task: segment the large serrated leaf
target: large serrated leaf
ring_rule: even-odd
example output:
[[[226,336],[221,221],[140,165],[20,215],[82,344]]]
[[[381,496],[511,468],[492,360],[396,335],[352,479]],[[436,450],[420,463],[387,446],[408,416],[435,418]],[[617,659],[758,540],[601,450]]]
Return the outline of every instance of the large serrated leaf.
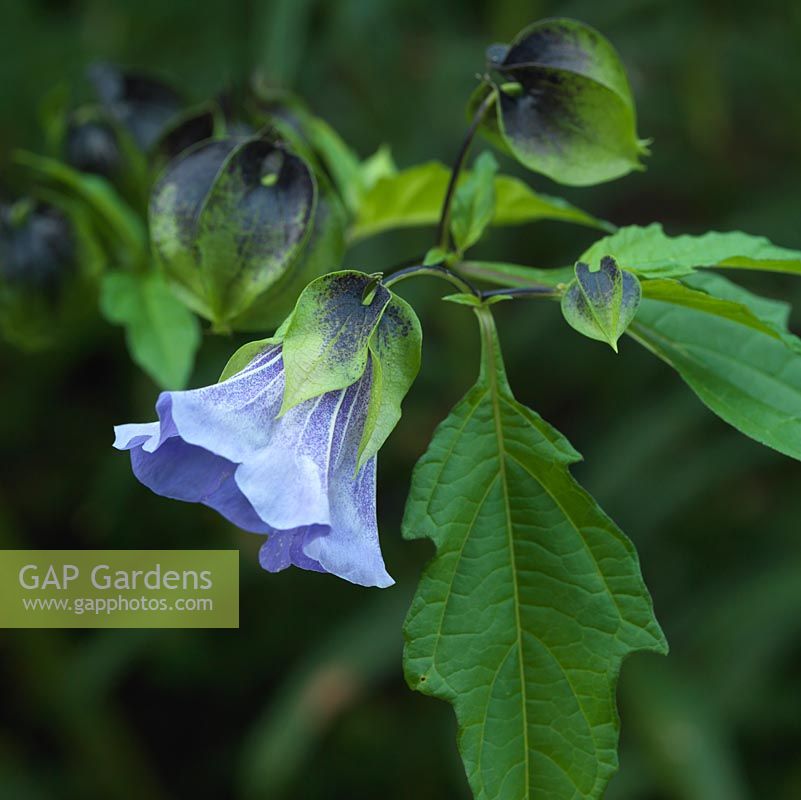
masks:
[[[644,227],[628,226],[596,242],[581,255],[580,260],[592,264],[596,263],[604,256],[613,256],[621,267],[637,272],[640,276],[657,278],[678,277],[690,274],[698,267],[736,268],[801,274],[801,252],[773,245],[767,238],[739,232],[709,232],[699,236],[686,235],[669,236],[657,222]]]
[[[759,442],[797,459],[801,459],[801,342],[782,325],[783,306],[755,296],[720,276],[698,273],[690,278],[692,288],[716,295],[731,303],[739,303],[751,316],[750,320],[729,318],[706,312],[700,308],[685,307],[663,300],[643,299],[637,315],[627,332],[642,344],[673,367],[711,410],[734,427]],[[754,318],[763,329],[755,327]]]
[[[403,525],[405,538],[432,538],[438,551],[424,573],[405,625],[405,673],[412,687],[453,703],[459,723],[459,746],[476,800],[564,800],[568,798],[600,798],[617,765],[618,719],[613,694],[622,659],[634,650],[666,651],[666,642],[655,618],[633,545],[570,475],[567,467],[580,457],[560,433],[515,400],[508,385],[488,309],[479,309],[483,335],[483,361],[479,381],[439,428],[430,447],[416,467]]]
[[[357,241],[393,229],[432,225],[438,222],[450,175],[449,169],[439,162],[427,162],[381,178],[365,194],[350,232],[351,241]],[[495,210],[490,224],[494,226],[515,225],[544,219],[561,221],[608,230],[611,226],[607,223],[597,219],[560,198],[537,193],[521,180],[507,175],[499,175],[494,178]],[[470,172],[465,172],[460,176],[459,185],[469,178]]]

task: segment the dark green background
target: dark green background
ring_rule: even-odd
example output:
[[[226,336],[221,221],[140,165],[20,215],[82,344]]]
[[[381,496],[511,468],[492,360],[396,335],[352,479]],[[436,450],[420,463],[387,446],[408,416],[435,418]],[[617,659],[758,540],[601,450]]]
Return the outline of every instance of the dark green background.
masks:
[[[113,423],[151,419],[157,390],[128,360],[121,331],[99,322],[64,338],[59,349],[31,355],[0,345],[0,546],[41,548],[242,547],[243,555],[240,631],[3,632],[0,642],[0,798],[389,798],[466,798],[467,792],[454,741],[455,725],[450,707],[408,691],[400,671],[400,621],[430,547],[400,540],[399,523],[411,468],[437,424],[476,374],[477,338],[469,312],[437,302],[440,286],[403,286],[425,324],[424,368],[380,463],[379,515],[386,560],[399,585],[383,592],[353,587],[328,576],[293,571],[268,576],[255,565],[259,538],[237,532],[208,510],[157,498],[134,481],[125,455],[111,451]],[[86,63],[101,58],[161,72],[199,101],[258,68],[271,82],[295,88],[365,156],[387,141],[401,167],[429,158],[452,159],[464,130],[464,104],[483,65],[483,49],[543,15],[570,15],[597,26],[619,47],[638,101],[640,134],[655,139],[647,171],[594,189],[566,191],[532,174],[526,179],[619,224],[664,221],[669,232],[741,229],[801,248],[801,5],[793,2],[598,0],[567,2],[384,0],[237,2],[233,0],[5,0],[0,28],[0,184],[13,186],[5,166],[14,146],[39,147],[38,102],[62,78],[79,84]],[[516,394],[566,433],[587,460],[574,471],[634,540],[672,651],[667,659],[639,656],[626,663],[621,683],[622,770],[606,795],[612,800],[796,800],[801,794],[801,467],[745,439],[706,412],[672,372],[626,339],[619,356],[567,329],[556,305],[532,302],[498,307],[499,324]],[[549,223],[491,234],[477,254],[543,267],[570,263],[593,238],[587,230]],[[372,272],[415,256],[431,244],[431,231],[378,237],[348,254],[345,264]],[[236,341],[206,337],[193,383],[213,381]],[[801,286],[790,277],[735,276],[771,297],[801,301]]]

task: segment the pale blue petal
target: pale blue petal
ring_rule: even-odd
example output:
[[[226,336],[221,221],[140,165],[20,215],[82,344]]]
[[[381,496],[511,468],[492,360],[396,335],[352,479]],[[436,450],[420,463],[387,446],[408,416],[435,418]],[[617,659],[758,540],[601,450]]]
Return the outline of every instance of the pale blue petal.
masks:
[[[117,426],[115,448],[131,450],[132,467],[140,481],[160,495],[208,505],[245,530],[269,534],[260,554],[260,564],[271,572],[293,565],[310,570],[329,572],[361,585],[385,587],[394,583],[385,569],[379,546],[375,508],[375,457],[356,474],[357,452],[365,422],[370,391],[370,367],[354,386],[304,402],[278,418],[284,383],[280,346],[264,352],[243,370],[221,384],[191,391],[162,393],[157,403],[159,422]]]

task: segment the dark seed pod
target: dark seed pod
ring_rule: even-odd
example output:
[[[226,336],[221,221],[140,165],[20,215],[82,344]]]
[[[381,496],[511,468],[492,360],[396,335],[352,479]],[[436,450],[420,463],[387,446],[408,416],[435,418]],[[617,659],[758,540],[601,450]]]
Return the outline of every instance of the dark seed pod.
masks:
[[[88,77],[102,106],[110,116],[127,129],[136,143],[142,151],[148,152],[166,129],[171,121],[180,111],[183,104],[180,95],[168,85],[149,76],[121,71],[111,64],[99,63],[89,67]]]
[[[471,116],[487,101],[494,106],[485,119],[482,129],[495,143],[527,167],[568,185],[589,185],[613,179],[640,168],[639,157],[648,153],[645,142],[637,138],[634,102],[624,69],[612,45],[598,32],[586,25],[569,19],[548,19],[536,23],[522,31],[510,45],[492,44],[486,54],[487,68],[501,77],[500,83],[486,83],[477,90],[470,102]]]
[[[213,111],[206,109],[181,119],[172,127],[167,130],[158,142],[156,149],[156,162],[165,163],[177,157],[192,146],[214,137],[215,131],[215,117]]]
[[[153,243],[167,275],[179,286],[187,303],[220,327],[227,327],[267,293],[281,285],[296,265],[313,231],[317,206],[317,183],[307,163],[279,143],[259,138],[241,140],[229,138],[205,141],[191,148],[169,164],[154,189],[150,205],[150,226]]]
[[[0,277],[9,284],[25,288],[29,287],[49,293],[56,291],[66,276],[75,270],[75,241],[74,232],[68,219],[62,212],[51,206],[26,199],[12,205],[0,206]]]
[[[113,177],[119,169],[121,162],[121,153],[116,133],[110,124],[97,120],[81,122],[70,122],[67,128],[64,146],[66,162],[80,171],[100,175],[107,178]]]

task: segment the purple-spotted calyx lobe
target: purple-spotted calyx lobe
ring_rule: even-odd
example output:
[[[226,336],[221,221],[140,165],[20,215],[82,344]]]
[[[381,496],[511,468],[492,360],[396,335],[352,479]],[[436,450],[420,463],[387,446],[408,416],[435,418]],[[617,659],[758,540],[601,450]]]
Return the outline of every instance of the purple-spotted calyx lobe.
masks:
[[[562,311],[567,322],[577,331],[590,338],[608,343],[617,352],[617,341],[634,318],[639,307],[642,292],[639,281],[633,273],[619,268],[615,260],[609,256],[603,256],[598,269],[593,271],[587,263],[577,262],[575,266],[575,278],[562,297]]]

